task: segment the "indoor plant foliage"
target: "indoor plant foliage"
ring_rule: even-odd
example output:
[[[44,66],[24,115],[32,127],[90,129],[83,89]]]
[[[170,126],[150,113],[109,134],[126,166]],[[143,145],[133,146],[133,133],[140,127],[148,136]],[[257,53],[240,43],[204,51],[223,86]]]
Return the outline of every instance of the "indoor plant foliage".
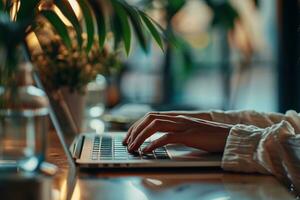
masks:
[[[0,0],[0,49],[2,58],[0,64],[0,86],[12,87],[16,84],[14,77],[18,67],[17,58],[17,49],[21,46],[25,46],[27,57],[31,57],[26,40],[28,35],[38,30],[38,21],[40,17],[45,18],[53,27],[68,51],[74,50],[73,42],[70,36],[69,28],[64,22],[61,15],[68,21],[75,33],[75,37],[77,42],[76,51],[80,52],[83,51],[90,52],[95,42],[97,42],[99,47],[99,51],[103,51],[107,33],[113,32],[114,46],[117,48],[122,41],[127,54],[130,53],[131,39],[134,32],[138,42],[146,52],[148,48],[148,34],[152,35],[160,47],[163,48],[162,33],[162,29],[148,16],[141,10],[121,0],[73,0],[79,7],[82,14],[81,19],[77,16],[68,0]],[[3,108],[11,101],[0,98],[1,107]],[[55,103],[55,97],[49,95],[51,104]],[[84,42],[83,35],[86,35],[86,42]],[[59,105],[52,107],[59,107]]]
[[[76,41],[76,35],[73,29],[69,30],[72,43],[72,47],[69,49],[65,46],[62,40],[53,29],[50,24],[41,19],[37,28],[36,33],[41,48],[37,48],[34,46],[30,48],[33,63],[38,70],[40,78],[48,95],[53,102],[65,102],[66,106],[59,104],[52,103],[52,105],[58,105],[59,107],[53,107],[58,115],[61,115],[65,113],[69,110],[71,115],[71,119],[67,119],[71,124],[74,119],[74,126],[78,131],[82,130],[84,110],[85,110],[86,105],[87,84],[95,80],[98,74],[106,75],[109,71],[117,68],[120,66],[119,57],[119,51],[116,51],[111,48],[110,49],[108,44],[103,47],[101,52],[97,41],[92,46],[88,52],[80,50]],[[83,47],[86,43],[86,36],[83,34]]]
[[[17,66],[14,62],[16,47],[22,44],[26,44],[25,39],[28,34],[36,30],[37,24],[37,18],[41,16],[45,17],[55,29],[68,49],[72,49],[72,42],[67,27],[59,15],[59,12],[70,22],[76,33],[78,48],[82,50],[90,51],[95,40],[96,34],[100,49],[103,48],[108,31],[114,33],[115,46],[119,44],[123,40],[126,52],[129,53],[131,44],[131,36],[134,31],[139,43],[145,51],[148,47],[146,36],[150,33],[161,47],[163,44],[160,31],[151,18],[147,16],[144,12],[132,6],[121,0],[78,0],[75,2],[79,5],[84,19],[80,20],[76,15],[71,5],[68,0],[0,0],[0,49],[5,51],[6,58],[1,62],[1,85],[5,84],[4,77],[7,79]],[[83,41],[82,35],[84,29],[86,30],[87,42],[83,50]]]
[[[111,68],[116,68],[119,64],[118,59],[119,61],[118,51],[113,51],[106,45],[99,52],[99,46],[97,42],[93,44],[89,52],[79,50],[77,42],[72,42],[72,47],[69,49],[65,46],[62,40],[53,29],[50,24],[42,20],[36,32],[42,50],[39,48],[30,48],[33,64],[37,67],[41,79],[44,85],[47,90],[58,90],[62,88],[67,88],[72,93],[77,92],[84,95],[86,85],[95,79],[98,74],[104,74]],[[76,37],[74,31],[70,30],[70,38],[74,41]],[[86,38],[84,34],[83,41],[85,44]],[[112,59],[115,62],[109,63]]]

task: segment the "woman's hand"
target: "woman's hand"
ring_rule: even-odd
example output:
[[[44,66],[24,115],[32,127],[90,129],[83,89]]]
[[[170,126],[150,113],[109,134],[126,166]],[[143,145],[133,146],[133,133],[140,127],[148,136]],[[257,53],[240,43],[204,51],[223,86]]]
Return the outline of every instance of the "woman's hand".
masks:
[[[166,113],[150,113],[138,121],[129,129],[128,133],[123,141],[124,145],[128,145],[128,150],[132,152],[138,149],[145,140],[157,132],[165,132],[166,134],[160,138],[154,141],[142,151],[148,153],[159,147],[163,146],[167,144],[182,144],[187,146],[196,148],[204,150],[210,152],[222,152],[224,149],[227,137],[230,130],[232,126],[230,125],[219,123],[191,117],[187,116],[170,114]]]

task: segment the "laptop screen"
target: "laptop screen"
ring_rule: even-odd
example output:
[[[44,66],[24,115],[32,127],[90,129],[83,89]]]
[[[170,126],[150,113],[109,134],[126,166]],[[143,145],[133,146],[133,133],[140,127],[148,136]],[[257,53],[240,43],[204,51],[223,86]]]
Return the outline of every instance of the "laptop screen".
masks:
[[[73,132],[64,133],[64,129],[62,128],[65,121],[61,121],[58,117],[57,113],[53,108],[52,101],[49,106],[49,113],[51,121],[59,138],[61,144],[66,155],[69,166],[66,185],[67,191],[67,199],[71,199],[75,186],[76,182],[76,167],[75,162],[71,153],[69,149],[72,142],[75,138],[76,134],[77,133]],[[46,91],[45,90],[39,77],[38,72],[34,71],[33,76],[34,80],[37,86],[38,87],[44,91]],[[50,103],[49,94],[48,96],[49,101]]]
[[[72,123],[66,123],[66,120],[72,120],[72,118],[68,117],[63,111],[59,110],[57,110],[63,107],[62,103],[57,96],[48,95],[49,102],[51,102],[49,106],[49,112],[51,121],[53,125],[61,143],[65,153],[70,163],[75,166],[75,164],[73,158],[69,149],[77,134],[76,128],[72,126],[73,121],[70,122]],[[33,77],[35,82],[37,86],[38,87],[44,91],[46,91],[45,90],[39,76],[38,72],[34,72]]]

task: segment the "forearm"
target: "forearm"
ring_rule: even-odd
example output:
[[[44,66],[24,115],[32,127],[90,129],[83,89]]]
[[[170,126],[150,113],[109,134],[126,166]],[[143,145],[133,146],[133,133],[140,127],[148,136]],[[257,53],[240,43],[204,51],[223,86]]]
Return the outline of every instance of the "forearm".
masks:
[[[285,115],[278,113],[274,113],[258,112],[254,110],[239,110],[229,111],[215,110],[211,110],[210,113],[212,120],[212,121],[229,124],[235,125],[240,124],[249,125],[253,125],[261,128],[265,128],[271,126],[284,120],[291,121]]]
[[[271,124],[272,120],[270,120],[268,115],[264,113],[260,113],[255,111],[249,110],[224,111],[222,110],[212,110],[210,111],[177,111],[159,112],[159,114],[162,114],[172,116],[177,116],[182,115],[188,117],[205,120],[234,125],[239,124],[255,125],[259,127],[265,127]]]
[[[283,120],[286,120],[290,122],[294,125],[294,123],[289,119],[289,115],[297,115],[297,113],[293,111],[290,111],[285,115],[278,113],[269,113],[259,112],[252,110],[240,110],[230,111],[214,110],[209,111],[176,111],[162,112],[158,112],[158,113],[171,116],[177,116],[181,115],[189,117],[211,121],[217,122],[221,123],[234,125],[239,124],[254,125],[258,127],[264,128],[272,125],[273,124],[278,123]]]
[[[160,114],[164,114],[172,116],[178,116],[180,115],[194,118],[201,119],[205,120],[212,121],[211,113],[208,111],[166,111],[164,112],[159,112]]]

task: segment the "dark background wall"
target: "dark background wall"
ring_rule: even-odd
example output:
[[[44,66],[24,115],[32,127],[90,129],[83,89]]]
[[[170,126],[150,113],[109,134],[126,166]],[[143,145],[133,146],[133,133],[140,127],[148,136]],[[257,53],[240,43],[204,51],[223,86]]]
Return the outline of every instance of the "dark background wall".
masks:
[[[279,102],[279,111],[284,112],[289,109],[294,109],[300,112],[300,78],[299,55],[299,43],[300,39],[299,30],[299,5],[298,0],[278,0],[278,23],[279,31],[278,66]]]

